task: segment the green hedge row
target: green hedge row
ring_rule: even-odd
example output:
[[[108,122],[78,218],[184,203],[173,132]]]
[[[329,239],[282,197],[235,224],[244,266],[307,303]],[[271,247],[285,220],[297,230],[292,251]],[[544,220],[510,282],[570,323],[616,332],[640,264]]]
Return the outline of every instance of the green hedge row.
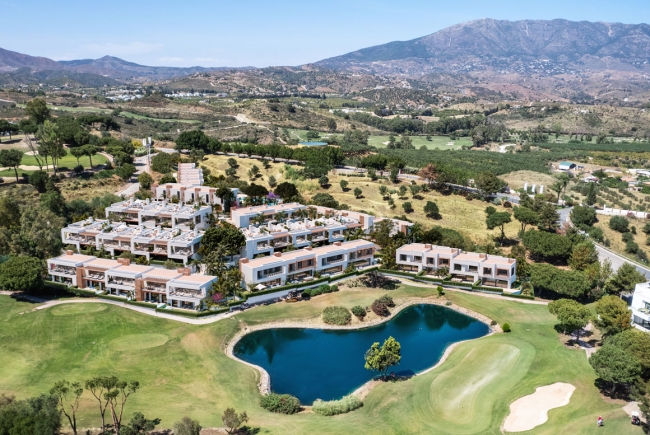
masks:
[[[197,318],[220,314],[221,313],[228,312],[229,310],[228,308],[224,308],[219,310],[211,311],[201,311],[203,312],[190,311],[179,309],[168,310],[166,309],[156,308],[155,311],[159,313],[163,313],[185,317],[192,318]]]
[[[129,300],[125,302],[128,303],[126,304],[138,306],[151,309],[155,309],[157,304],[149,302]]]
[[[485,291],[495,293],[503,293],[503,289],[499,288],[488,287],[482,286],[475,286],[471,287],[475,290],[480,291]]]

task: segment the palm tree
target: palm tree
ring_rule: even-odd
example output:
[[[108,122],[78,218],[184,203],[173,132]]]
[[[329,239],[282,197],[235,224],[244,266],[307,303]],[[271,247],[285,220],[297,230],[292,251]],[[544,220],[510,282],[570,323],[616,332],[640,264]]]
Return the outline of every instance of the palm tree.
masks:
[[[348,233],[346,239],[347,241],[351,241],[355,240],[364,239],[368,236],[367,235],[362,228],[357,228],[356,230],[349,232]]]
[[[288,215],[287,214],[287,213],[283,211],[278,211],[280,212],[275,213],[273,217],[273,219],[279,222],[282,222],[286,220]]]

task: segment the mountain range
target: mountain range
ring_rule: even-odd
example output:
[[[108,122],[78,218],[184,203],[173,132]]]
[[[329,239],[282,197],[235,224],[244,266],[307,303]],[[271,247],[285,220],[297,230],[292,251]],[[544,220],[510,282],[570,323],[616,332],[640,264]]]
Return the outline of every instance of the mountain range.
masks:
[[[544,65],[546,71],[556,74],[571,70],[586,71],[620,70],[635,71],[650,71],[650,25],[557,20],[531,20],[513,21],[482,19],[452,26],[426,36],[407,41],[397,41],[362,49],[339,56],[319,61],[311,65],[327,69],[355,71],[384,74],[402,73],[419,74],[429,71],[469,73],[488,69],[499,70],[513,69],[518,73],[535,72],[535,63]],[[21,83],[42,80],[71,81],[92,86],[108,85],[122,81],[160,80],[229,68],[145,66],[110,56],[94,59],[59,61],[19,53],[0,48],[0,82]]]

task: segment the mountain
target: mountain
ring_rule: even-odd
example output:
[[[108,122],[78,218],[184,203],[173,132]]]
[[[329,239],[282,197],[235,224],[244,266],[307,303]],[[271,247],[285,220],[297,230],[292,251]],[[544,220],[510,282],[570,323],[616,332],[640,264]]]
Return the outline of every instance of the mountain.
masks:
[[[174,67],[146,66],[126,61],[116,57],[110,56],[105,56],[96,60],[89,59],[66,61],[59,62],[64,68],[78,72],[98,74],[118,79],[141,78],[145,78],[153,80],[158,79],[163,79],[193,74],[199,72],[206,72],[216,69],[196,66],[184,68]]]
[[[36,57],[0,48],[0,71],[10,72],[22,68],[27,68],[35,70],[44,70],[46,69],[51,70],[62,69],[62,66],[56,61],[43,57]]]
[[[533,20],[511,21],[488,19],[482,19],[452,26],[426,36],[408,41],[398,41],[363,49],[317,62],[316,65],[332,69],[373,70],[377,72],[431,70],[466,70],[486,68],[501,68],[523,62],[544,61],[579,69],[623,69],[648,67],[650,60],[650,24],[629,24],[560,20]]]

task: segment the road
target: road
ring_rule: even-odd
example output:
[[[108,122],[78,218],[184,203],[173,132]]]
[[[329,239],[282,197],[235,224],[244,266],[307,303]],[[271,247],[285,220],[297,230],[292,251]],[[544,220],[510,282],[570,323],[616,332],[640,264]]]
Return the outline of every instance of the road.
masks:
[[[150,172],[149,167],[148,161],[148,157],[146,156],[136,157],[134,160],[134,165],[136,168],[136,173],[132,176],[131,180],[135,180],[135,182],[130,182],[126,184],[119,190],[115,193],[119,196],[123,196],[127,198],[133,196],[139,189],[139,184],[137,181],[137,176],[143,172]],[[152,154],[152,158],[156,154]]]

